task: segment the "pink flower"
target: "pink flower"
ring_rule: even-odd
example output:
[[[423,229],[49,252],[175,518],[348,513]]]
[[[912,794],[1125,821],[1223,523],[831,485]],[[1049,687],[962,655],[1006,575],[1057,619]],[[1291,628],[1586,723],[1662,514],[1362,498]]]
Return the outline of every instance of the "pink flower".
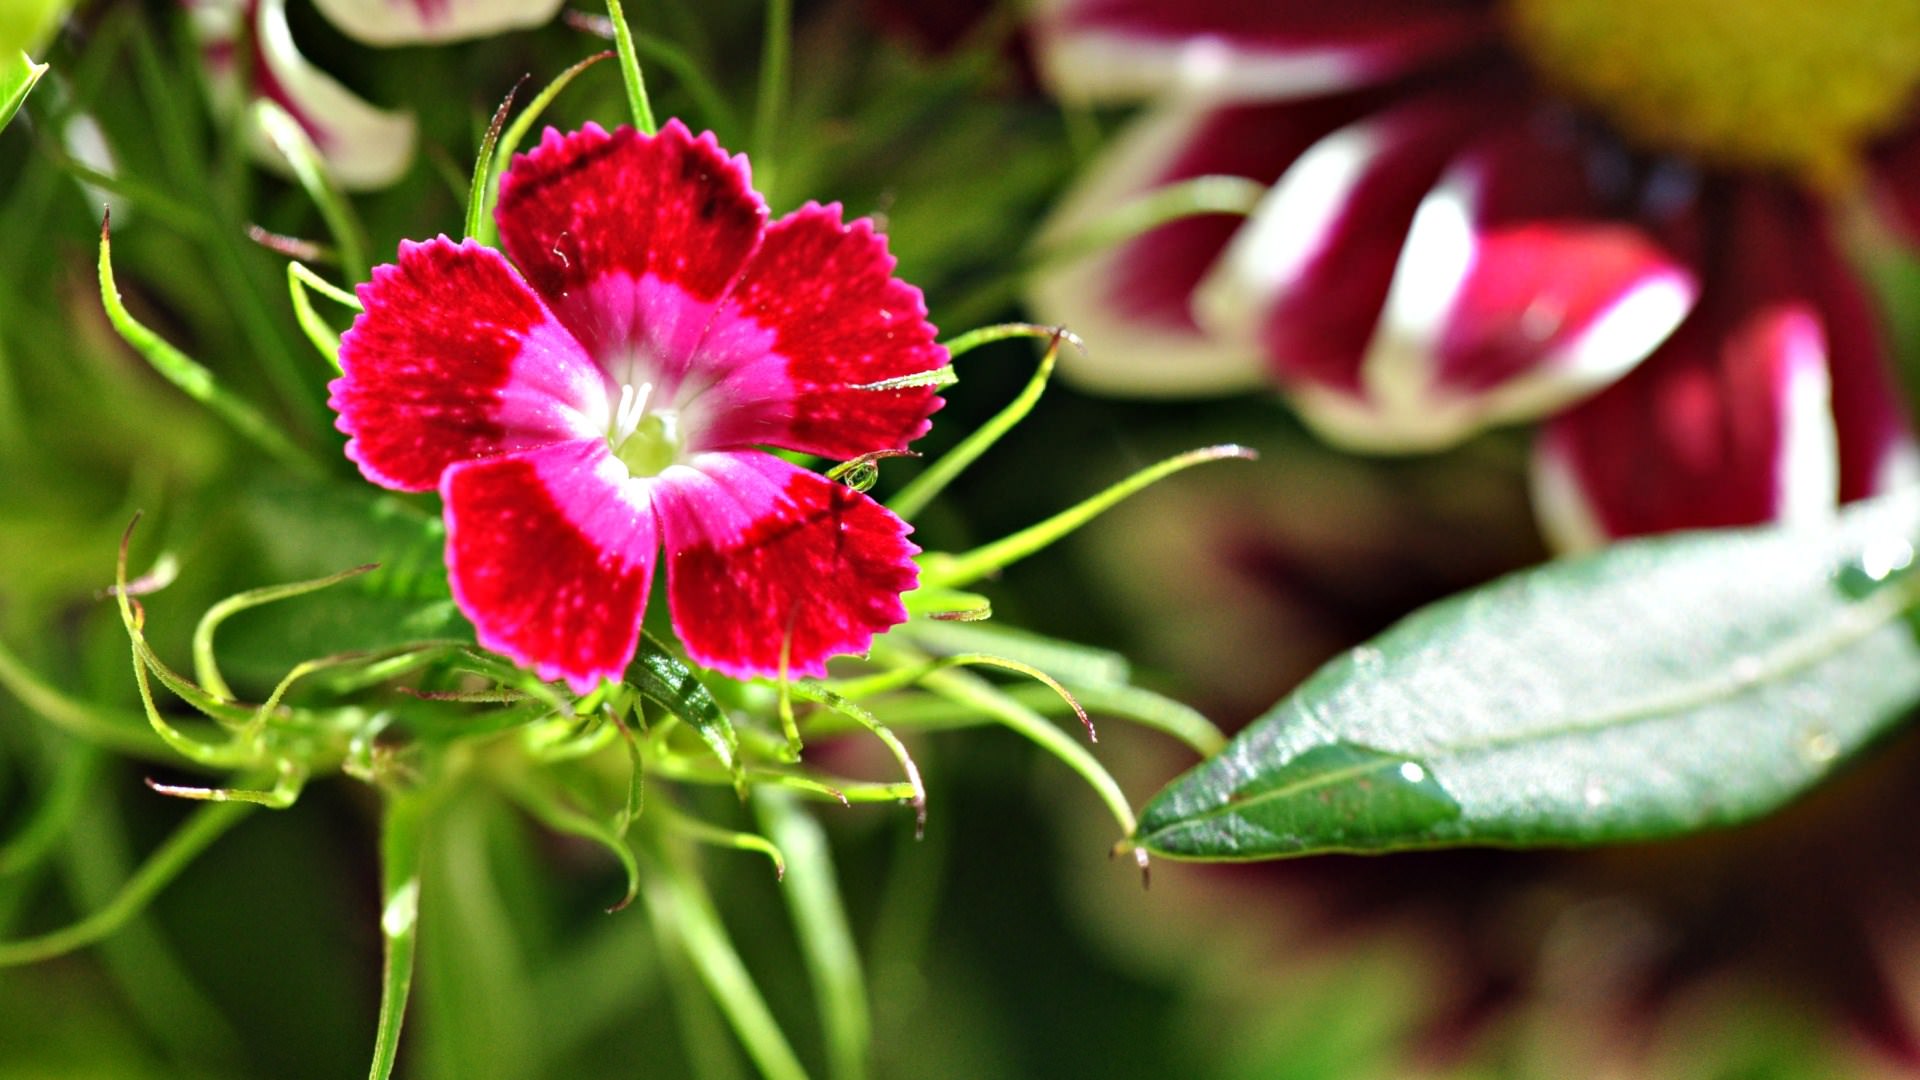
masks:
[[[1605,0],[1350,0],[1331,3],[1212,0],[1063,0],[1039,22],[1041,66],[1060,94],[1090,101],[1159,94],[1159,102],[1091,169],[1052,227],[1068,233],[1144,192],[1187,177],[1229,173],[1274,185],[1250,218],[1194,217],[1161,227],[1041,280],[1033,294],[1041,317],[1074,326],[1093,356],[1075,372],[1084,383],[1120,392],[1211,392],[1275,382],[1314,427],[1343,446],[1392,451],[1439,449],[1489,424],[1548,416],[1535,451],[1536,503],[1549,533],[1564,547],[1677,528],[1829,516],[1838,505],[1920,477],[1912,435],[1871,308],[1834,235],[1841,198],[1875,192],[1909,230],[1920,224],[1920,153],[1912,102],[1920,76],[1920,7],[1854,0],[1831,4],[1620,4]]]
[[[737,677],[776,673],[787,643],[792,673],[820,675],[829,656],[865,650],[873,636],[907,617],[900,595],[917,584],[909,526],[866,496],[756,448],[770,446],[838,458],[905,448],[943,402],[928,387],[867,391],[862,384],[930,371],[946,363],[918,290],[891,277],[894,261],[866,219],[843,225],[839,207],[810,204],[774,222],[750,183],[747,162],[672,121],[656,137],[592,127],[564,136],[552,130],[502,177],[497,219],[505,256],[471,241],[408,243],[358,291],[366,308],[342,342],[343,376],[330,385],[348,455],[372,482],[403,491],[439,490],[448,528],[447,559],[455,598],[485,645],[581,692],[622,672],[633,656],[658,551],[664,543],[671,619],[691,657]]]

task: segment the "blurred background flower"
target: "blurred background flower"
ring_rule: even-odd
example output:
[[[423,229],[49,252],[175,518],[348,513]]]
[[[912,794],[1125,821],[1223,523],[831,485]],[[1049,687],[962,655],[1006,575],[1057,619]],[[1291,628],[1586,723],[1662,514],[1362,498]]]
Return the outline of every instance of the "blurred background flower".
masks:
[[[189,10],[206,67],[208,88],[216,106],[232,116],[257,99],[271,101],[292,116],[311,139],[334,182],[351,191],[384,187],[397,181],[414,159],[415,122],[411,112],[385,110],[368,102],[309,61],[299,50],[288,22],[285,0],[180,0]],[[326,0],[315,5],[337,28],[363,43],[386,46],[452,41],[536,26],[551,19],[562,0],[423,0],[393,3],[382,0]],[[285,155],[250,116],[244,121],[254,158],[285,172],[290,169]]]
[[[1891,373],[1887,337],[1840,235],[1850,223],[1882,245],[1896,225],[1912,236],[1920,155],[1911,108],[1920,70],[1920,3],[1618,5],[1587,0],[1361,0],[1342,4],[1068,0],[1046,6],[1035,27],[1043,73],[1060,96],[1080,106],[1150,97],[1155,104],[1087,168],[1050,227],[1069,234],[1156,187],[1221,173],[1273,184],[1249,218],[1194,217],[1161,226],[1036,281],[1031,294],[1042,317],[1075,325],[1092,347],[1074,373],[1090,388],[1135,394],[1208,393],[1276,383],[1315,429],[1342,447],[1401,452],[1448,447],[1486,425],[1545,416],[1532,459],[1536,509],[1549,538],[1564,549],[1685,527],[1817,518],[1850,501],[1920,477],[1907,415]]]

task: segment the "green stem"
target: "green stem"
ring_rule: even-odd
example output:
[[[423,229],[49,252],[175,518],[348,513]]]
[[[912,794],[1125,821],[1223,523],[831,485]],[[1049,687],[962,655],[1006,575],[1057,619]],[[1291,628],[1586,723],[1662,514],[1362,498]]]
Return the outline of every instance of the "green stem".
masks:
[[[72,925],[44,935],[0,944],[0,967],[17,966],[59,956],[98,941],[115,932],[143,910],[149,901],[224,833],[254,809],[251,805],[239,802],[214,803],[196,812],[148,858],[107,905]]]
[[[681,858],[655,835],[647,847],[650,870],[643,893],[657,932],[677,939],[761,1074],[768,1080],[807,1080],[805,1072],[734,947],[702,884]]]
[[[620,0],[607,0],[608,14],[614,29],[617,53],[622,73],[630,109],[636,126],[643,134],[652,135],[657,129],[635,48],[631,31],[623,12]]]
[[[788,79],[787,71],[791,49],[791,0],[768,0],[754,124],[751,140],[756,181],[771,202],[774,180],[775,145],[783,113]]]
[[[931,588],[958,588],[1031,555],[1067,535],[1121,501],[1168,476],[1202,463],[1233,458],[1250,460],[1256,456],[1252,451],[1233,444],[1191,450],[1139,471],[1090,498],[1026,529],[957,556],[936,555],[927,557],[920,585]]]
[[[412,982],[418,922],[422,838],[426,813],[422,795],[413,793],[389,792],[381,840],[382,884],[381,928],[384,945],[382,993],[369,1080],[386,1080],[394,1068],[400,1034]]]
[[[754,794],[754,807],[763,830],[793,858],[791,874],[784,879],[782,893],[795,927],[825,1033],[830,1075],[841,1080],[864,1080],[872,1025],[866,981],[840,892],[824,830],[788,793],[762,788]]]

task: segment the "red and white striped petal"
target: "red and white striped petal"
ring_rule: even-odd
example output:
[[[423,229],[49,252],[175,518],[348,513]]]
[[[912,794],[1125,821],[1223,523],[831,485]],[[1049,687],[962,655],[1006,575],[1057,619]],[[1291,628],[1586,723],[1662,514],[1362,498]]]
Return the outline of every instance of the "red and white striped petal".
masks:
[[[891,276],[896,261],[866,218],[843,225],[839,206],[807,205],[772,224],[697,348],[681,401],[685,426],[696,435],[691,451],[770,445],[844,459],[883,449],[902,449],[929,429],[928,417],[943,404],[931,387],[862,391],[860,385],[931,371],[947,363],[919,290]]]
[[[1244,221],[1225,214],[1184,218],[1089,255],[1046,266],[1036,275],[1028,297],[1038,319],[1070,328],[1088,344],[1085,357],[1070,349],[1061,354],[1062,372],[1078,383],[1101,392],[1124,394],[1201,394],[1250,389],[1265,383],[1265,366],[1254,341],[1217,341],[1194,323],[1193,289],[1209,273]],[[1286,106],[1213,107],[1184,101],[1163,106],[1135,125],[1084,177],[1043,228],[1042,245],[1073,245],[1140,198],[1165,184],[1205,175],[1233,175],[1270,183],[1323,135],[1361,114],[1368,102],[1348,97]]]
[[[1365,380],[1363,366],[1418,207],[1449,159],[1489,113],[1490,105],[1473,95],[1419,100],[1344,127],[1318,141],[1288,169],[1232,242],[1194,296],[1199,323],[1223,340],[1260,348],[1270,371],[1307,419],[1332,441],[1374,449],[1393,448],[1402,441]]]
[[[1672,337],[1627,377],[1549,423],[1539,437],[1535,455],[1536,508],[1549,539],[1566,548],[1586,547],[1618,537],[1693,528],[1814,519],[1834,514],[1840,498],[1841,471],[1831,372],[1861,359],[1838,352],[1858,342],[1823,304],[1821,276],[1809,272],[1809,258],[1836,257],[1815,210],[1799,195],[1757,181],[1701,193],[1721,210],[1701,236],[1705,272],[1700,302]]]
[[[457,244],[442,237],[425,243],[402,243],[396,263],[381,266],[357,292],[366,309],[341,341],[342,375],[329,386],[339,429],[350,436],[345,452],[372,482],[404,491],[434,490],[448,465],[578,438],[604,437],[608,426],[608,397],[602,376],[577,343],[498,252],[470,240]]]
[[[475,626],[480,644],[534,670],[543,680],[564,679],[576,693],[588,693],[603,679],[619,679],[635,653],[658,547],[647,481],[632,480],[601,439],[585,439],[486,460],[452,465],[440,483],[448,532],[446,554],[454,600]]]
[[[667,553],[669,597],[673,623],[690,656],[703,665],[739,678],[778,674],[783,643],[789,643],[789,671],[796,675],[823,675],[830,656],[866,651],[873,637],[907,618],[900,595],[917,586],[917,570],[911,558],[920,550],[906,539],[912,528],[866,496],[762,452],[704,453],[655,477],[653,503]]]
[[[552,18],[564,0],[314,0],[315,6],[339,29],[362,42],[382,46],[451,41],[485,36],[542,25]]]
[[[503,248],[553,310],[618,382],[651,383],[655,394],[671,400],[714,311],[760,241],[768,210],[752,187],[745,157],[728,157],[709,132],[696,138],[674,119],[650,137],[625,126],[610,134],[593,124],[565,136],[550,128],[536,150],[517,156],[503,177],[496,215]],[[630,378],[621,368],[638,362],[647,367]]]
[[[306,60],[295,45],[287,22],[283,0],[188,0],[190,14],[208,71],[208,85],[216,106],[230,112],[244,107],[240,90],[247,87],[253,96],[276,102],[299,122],[317,148],[332,179],[346,189],[363,190],[387,186],[404,174],[412,160],[416,129],[411,114],[381,110],[364,101]],[[284,156],[257,124],[248,124],[249,149],[257,160],[285,174],[292,171]],[[254,23],[250,39],[244,41],[241,30],[250,15]]]
[[[1043,77],[1060,96],[1092,101],[1139,98],[1180,90],[1256,101],[1299,98],[1376,83],[1491,40],[1499,29],[1494,4],[1432,0],[1360,0],[1259,3],[1239,0],[1051,0],[1038,14],[1035,34]]]
[[[1633,374],[1542,428],[1534,451],[1535,508],[1550,542],[1562,550],[1585,550],[1618,538],[1694,528],[1819,519],[1835,512],[1839,480],[1835,427],[1830,402],[1828,343],[1814,309],[1791,300],[1747,311],[1729,322],[1715,310],[1697,314]]]
[[[1530,419],[1553,412],[1615,381],[1642,360],[1680,324],[1698,294],[1693,272],[1640,229],[1598,215],[1578,164],[1529,139],[1533,153],[1514,153],[1520,142],[1508,132],[1457,161],[1417,210],[1376,332],[1363,363],[1364,384],[1381,409],[1381,437],[1397,447],[1416,449],[1446,446],[1490,424]]]

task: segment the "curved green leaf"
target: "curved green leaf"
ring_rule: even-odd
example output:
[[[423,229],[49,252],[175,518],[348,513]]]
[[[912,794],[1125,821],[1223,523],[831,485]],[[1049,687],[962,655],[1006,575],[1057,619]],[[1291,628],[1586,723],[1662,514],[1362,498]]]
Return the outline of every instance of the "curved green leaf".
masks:
[[[1330,663],[1215,757],[1178,779],[1144,808],[1134,840],[1155,853],[1199,859],[1255,859],[1333,851],[1378,851],[1454,845],[1568,845],[1666,837],[1757,818],[1807,790],[1902,718],[1920,697],[1920,647],[1911,618],[1920,598],[1913,540],[1920,531],[1920,495],[1903,494],[1856,507],[1836,522],[1809,527],[1697,533],[1622,544],[1590,558],[1545,565],[1418,612],[1373,642]]]

